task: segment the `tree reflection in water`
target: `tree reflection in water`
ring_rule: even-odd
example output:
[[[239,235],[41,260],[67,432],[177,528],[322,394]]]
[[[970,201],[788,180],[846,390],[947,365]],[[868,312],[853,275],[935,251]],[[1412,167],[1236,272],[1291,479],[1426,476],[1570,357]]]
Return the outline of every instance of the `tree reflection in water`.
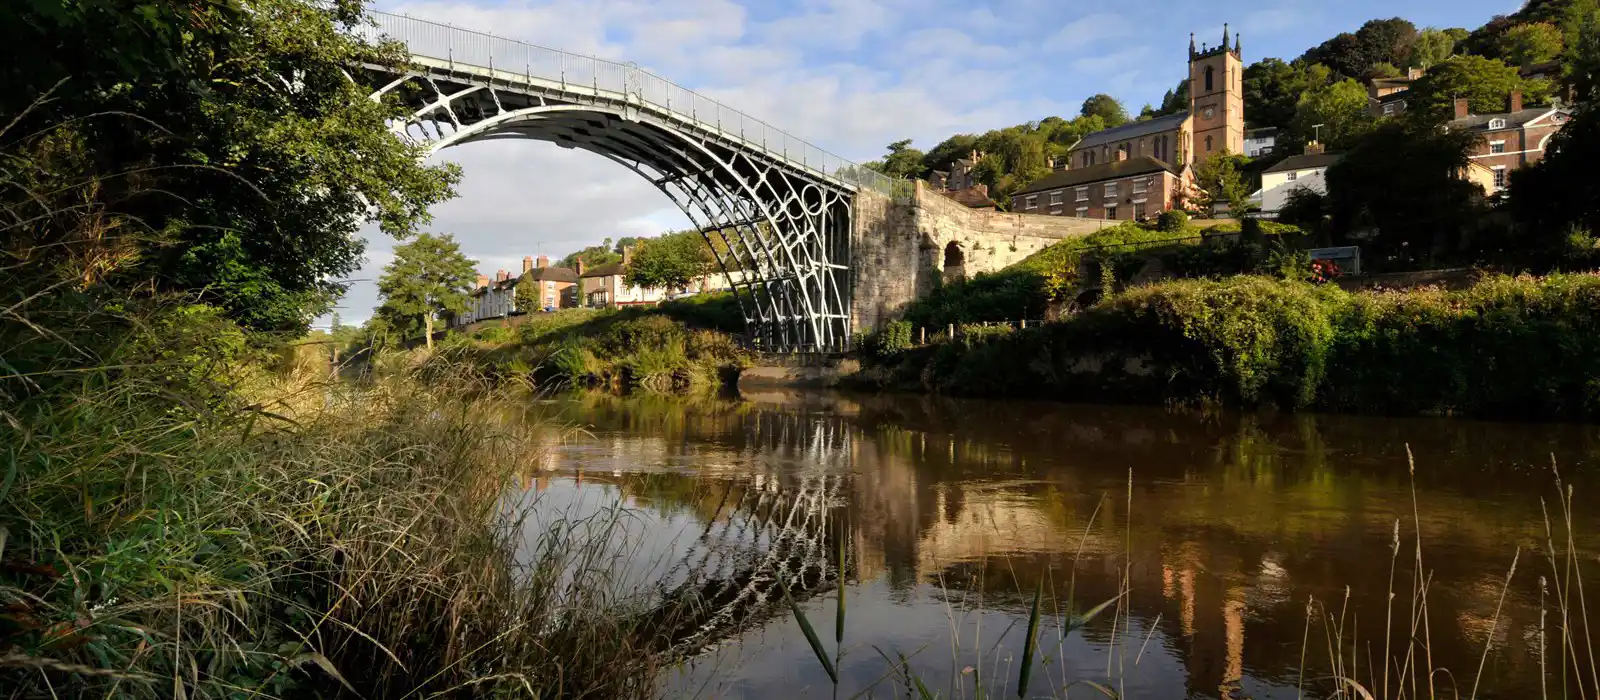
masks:
[[[1553,453],[1579,495],[1588,491],[1600,434],[1596,427],[1354,417],[1201,415],[1144,408],[795,393],[695,400],[586,395],[558,404],[566,419],[589,426],[589,434],[554,451],[546,475],[603,490],[639,509],[685,520],[698,535],[641,555],[691,560],[732,541],[767,548],[794,495],[826,481],[827,495],[806,501],[817,528],[803,548],[814,570],[804,592],[829,590],[839,567],[832,538],[847,537],[850,608],[841,689],[847,697],[879,680],[889,665],[878,652],[914,654],[910,666],[934,687],[963,688],[962,668],[1005,670],[1020,654],[1022,628],[1036,583],[1043,577],[1054,610],[1117,597],[1125,575],[1129,591],[1120,621],[1098,620],[1073,637],[1044,644],[1045,669],[1029,690],[1048,695],[1073,680],[1116,681],[1131,697],[1296,698],[1309,598],[1317,601],[1303,676],[1328,689],[1330,640],[1342,611],[1344,668],[1380,687],[1395,521],[1404,540],[1397,563],[1392,649],[1406,649],[1414,537],[1421,534],[1432,659],[1468,690],[1491,625],[1497,630],[1478,697],[1539,697],[1539,579],[1551,573],[1539,497],[1556,493],[1548,464]],[[708,627],[693,649],[714,648],[671,676],[668,691],[715,690],[716,697],[830,696],[833,691],[786,611],[767,599],[728,624]],[[1597,512],[1577,512],[1574,544],[1579,552],[1594,553]],[[1495,612],[1510,560],[1519,547],[1525,553],[1496,620]],[[701,586],[718,576],[750,577],[750,568],[701,569]],[[815,597],[803,606],[814,620],[831,618],[832,606]],[[1406,445],[1417,454],[1414,521]],[[1593,684],[1586,646],[1577,652],[1585,688]],[[1550,657],[1547,683],[1561,688],[1559,658]],[[1586,630],[1575,616],[1573,636],[1581,646]],[[1559,633],[1546,631],[1552,651]]]

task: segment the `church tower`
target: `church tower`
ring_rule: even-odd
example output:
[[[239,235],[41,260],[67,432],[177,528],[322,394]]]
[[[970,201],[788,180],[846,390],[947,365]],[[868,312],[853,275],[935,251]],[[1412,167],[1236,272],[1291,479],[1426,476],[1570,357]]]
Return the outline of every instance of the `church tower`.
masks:
[[[1225,23],[1221,47],[1208,48],[1203,45],[1197,50],[1191,33],[1190,56],[1190,112],[1192,119],[1190,163],[1197,163],[1215,153],[1225,151],[1235,154],[1244,153],[1244,105],[1242,85],[1243,64],[1238,37],[1230,37],[1228,27]]]

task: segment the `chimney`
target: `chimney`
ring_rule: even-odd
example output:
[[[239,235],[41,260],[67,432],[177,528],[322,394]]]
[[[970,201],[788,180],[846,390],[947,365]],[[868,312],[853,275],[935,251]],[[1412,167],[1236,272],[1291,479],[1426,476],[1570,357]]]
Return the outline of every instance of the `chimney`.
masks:
[[[633,246],[627,246],[623,248],[622,255],[622,263],[625,267],[631,264],[633,250]]]
[[[537,267],[540,269],[544,269],[549,267],[550,263],[548,256],[540,255],[537,259]]]
[[[499,282],[506,282],[509,278],[509,272],[503,269],[498,271],[496,279]]]
[[[1519,90],[1514,90],[1509,93],[1509,112],[1514,113],[1523,110],[1523,93]]]
[[[1469,106],[1469,100],[1466,98],[1456,98],[1454,101],[1454,119],[1463,119],[1470,115]]]
[[[477,288],[484,288],[488,286],[489,282],[489,278],[485,275],[481,273],[477,275]]]
[[[1318,141],[1312,140],[1305,145],[1304,153],[1307,155],[1320,155],[1325,153],[1325,146]]]
[[[584,274],[586,270],[586,266],[585,261],[581,258],[579,258],[576,263],[576,272],[580,277]]]
[[[969,154],[969,159],[975,163],[979,158],[979,153],[976,149],[972,149]]]
[[[1424,74],[1424,70],[1420,68],[1409,68],[1407,74],[1407,78],[1410,80],[1416,80],[1421,78]]]
[[[523,260],[523,265],[522,270],[524,274],[530,272],[533,268],[533,258],[530,256],[525,256]]]
[[[1125,150],[1119,148],[1115,153],[1114,159],[1118,162],[1122,162],[1128,160],[1128,152]]]

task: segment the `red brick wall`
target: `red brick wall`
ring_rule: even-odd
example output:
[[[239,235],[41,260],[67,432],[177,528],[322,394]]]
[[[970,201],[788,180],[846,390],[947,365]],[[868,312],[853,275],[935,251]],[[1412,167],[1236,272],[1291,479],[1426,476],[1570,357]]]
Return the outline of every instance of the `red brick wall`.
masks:
[[[1140,175],[1081,186],[1087,190],[1087,201],[1077,201],[1079,186],[1063,187],[1061,205],[1050,204],[1052,189],[1013,199],[1013,209],[1020,213],[1068,216],[1097,219],[1107,219],[1107,208],[1114,203],[1116,210],[1114,219],[1132,221],[1135,217],[1135,199],[1144,199],[1144,213],[1146,217],[1153,217],[1171,206],[1178,186],[1178,177],[1163,170],[1157,173]],[[1137,180],[1144,180],[1148,183],[1145,192],[1137,196],[1133,192],[1133,183]],[[1116,198],[1109,201],[1105,195],[1106,185],[1116,184]],[[1036,197],[1034,206],[1030,208],[1026,205],[1028,196]]]

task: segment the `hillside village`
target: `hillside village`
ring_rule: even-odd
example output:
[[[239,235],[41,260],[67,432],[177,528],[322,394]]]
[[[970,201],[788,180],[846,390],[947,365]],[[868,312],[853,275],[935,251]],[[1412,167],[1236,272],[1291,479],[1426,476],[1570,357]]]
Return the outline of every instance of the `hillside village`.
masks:
[[[1533,0],[1511,15],[1498,16],[1476,30],[1419,28],[1403,18],[1375,19],[1309,49],[1291,61],[1268,57],[1248,63],[1242,38],[1224,23],[1216,43],[1190,34],[1185,75],[1157,106],[1147,105],[1133,118],[1112,95],[1093,95],[1073,119],[1054,117],[980,134],[956,134],[923,153],[904,140],[891,144],[885,157],[866,166],[894,177],[925,180],[927,187],[967,207],[1038,215],[1146,222],[1175,209],[1197,218],[1261,218],[1296,225],[1326,242],[1349,242],[1383,228],[1407,227],[1415,239],[1457,237],[1447,230],[1482,214],[1510,210],[1514,176],[1541,161],[1593,89],[1595,50],[1580,38],[1589,0]],[[628,283],[631,255],[639,240],[581,250],[554,267],[545,256],[525,259],[520,274],[504,270],[479,276],[470,310],[458,317],[457,325],[521,312],[515,290],[525,280],[540,290],[537,309],[651,304],[683,294],[729,289],[733,282],[710,265],[675,286]],[[1414,198],[1431,202],[1435,214],[1383,211],[1405,205],[1379,202],[1361,191],[1330,192],[1330,170],[1353,152],[1357,161],[1346,168],[1411,172],[1367,162],[1388,157],[1449,169],[1450,177],[1402,183],[1431,190]],[[1489,239],[1482,237],[1441,245],[1460,253]],[[1384,253],[1384,241],[1374,241],[1374,252]],[[1410,241],[1391,242],[1389,254]]]

